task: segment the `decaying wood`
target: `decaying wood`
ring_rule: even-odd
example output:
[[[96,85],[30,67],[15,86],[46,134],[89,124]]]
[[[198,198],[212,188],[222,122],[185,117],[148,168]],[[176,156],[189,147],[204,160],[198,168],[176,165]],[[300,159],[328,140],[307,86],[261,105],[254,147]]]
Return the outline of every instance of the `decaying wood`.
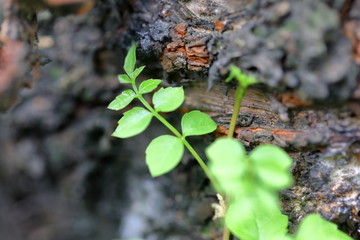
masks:
[[[358,46],[357,39],[358,26],[349,22],[357,22],[358,17],[356,11],[358,1],[347,1],[343,4],[335,3],[327,0],[319,1],[248,1],[218,1],[212,0],[202,1],[198,0],[182,1],[163,0],[156,6],[151,9],[161,9],[160,15],[153,15],[150,22],[149,18],[142,20],[148,23],[141,29],[133,29],[139,31],[140,50],[149,55],[159,55],[163,67],[169,74],[169,81],[176,79],[194,79],[194,73],[198,73],[196,78],[201,79],[206,78],[211,84],[225,77],[231,64],[237,65],[248,72],[256,74],[263,83],[273,87],[285,87],[296,90],[303,98],[314,99],[325,101],[342,101],[351,97],[356,86],[358,67],[352,57],[351,52],[356,54]],[[347,36],[351,36],[351,41],[343,34],[342,29],[348,23]],[[342,17],[337,13],[342,11]]]
[[[283,94],[275,94],[268,91],[254,88],[250,88],[246,93],[242,105],[238,119],[238,127],[236,130],[236,137],[244,141],[245,145],[255,145],[261,143],[271,143],[287,149],[296,149],[298,150],[329,146],[341,145],[345,143],[352,143],[360,138],[360,129],[359,114],[360,104],[354,101],[339,109],[335,107],[330,110],[328,106],[320,107],[313,109],[309,103],[304,102],[299,99],[293,99],[293,105],[287,99],[283,100]],[[233,97],[234,91],[231,87],[223,85],[217,85],[210,91],[203,91],[207,88],[203,84],[199,84],[186,90],[188,97],[186,101],[189,108],[198,108],[208,113],[219,123],[218,134],[227,135],[225,128],[230,122],[234,101]]]

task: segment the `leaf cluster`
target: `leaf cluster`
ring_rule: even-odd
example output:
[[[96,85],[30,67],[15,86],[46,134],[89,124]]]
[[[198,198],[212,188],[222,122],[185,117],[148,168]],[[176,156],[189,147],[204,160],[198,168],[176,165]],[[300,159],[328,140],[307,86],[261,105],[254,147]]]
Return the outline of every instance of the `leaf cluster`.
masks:
[[[153,177],[159,176],[170,171],[178,165],[182,158],[184,151],[184,144],[186,144],[186,137],[191,136],[207,134],[215,130],[217,126],[215,122],[206,114],[199,111],[192,111],[184,115],[181,120],[182,133],[180,133],[159,114],[161,112],[170,112],[175,110],[183,104],[184,100],[184,91],[182,87],[171,87],[161,88],[154,92],[152,99],[153,107],[143,98],[143,94],[152,92],[157,89],[162,80],[150,79],[143,81],[138,87],[136,79],[145,67],[143,66],[135,69],[136,57],[136,49],[134,44],[130,49],[125,59],[124,66],[125,73],[118,76],[119,82],[125,84],[131,84],[132,88],[124,91],[109,104],[108,108],[114,110],[121,110],[128,106],[134,99],[138,99],[143,103],[144,107],[135,107],[125,112],[123,116],[118,122],[118,126],[112,135],[119,138],[128,138],[139,134],[145,130],[149,125],[154,116],[172,131],[175,135],[163,135],[152,140],[146,150],[146,162]]]
[[[292,164],[292,160],[285,151],[273,145],[261,145],[255,148],[251,153],[247,155],[243,146],[239,141],[231,138],[218,139],[206,149],[206,153],[210,161],[210,170],[214,175],[226,195],[230,198],[225,217],[225,223],[232,233],[243,240],[306,240],[313,239],[319,240],[332,239],[345,240],[352,239],[337,229],[335,224],[326,221],[316,214],[307,216],[301,224],[297,234],[293,237],[287,233],[288,223],[288,217],[282,214],[279,206],[278,191],[286,188],[292,185],[293,181],[292,176],[289,169]],[[329,232],[333,235],[328,236]]]

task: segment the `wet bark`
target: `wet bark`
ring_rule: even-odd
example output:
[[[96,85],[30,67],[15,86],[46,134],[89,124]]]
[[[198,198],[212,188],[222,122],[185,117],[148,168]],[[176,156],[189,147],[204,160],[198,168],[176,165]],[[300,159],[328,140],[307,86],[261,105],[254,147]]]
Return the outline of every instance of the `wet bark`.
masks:
[[[284,211],[289,216],[292,231],[304,215],[313,212],[321,213],[325,218],[338,224],[340,228],[354,238],[359,240],[360,184],[359,177],[360,165],[360,4],[359,0],[285,1],[168,0],[157,1],[121,0],[86,1],[23,1],[3,0],[1,40],[0,110],[8,110],[17,101],[17,105],[1,118],[0,148],[3,155],[0,176],[3,182],[0,194],[4,196],[1,205],[10,206],[14,199],[25,199],[18,208],[32,216],[43,215],[52,219],[51,224],[35,224],[37,228],[24,224],[24,229],[15,236],[0,228],[0,232],[12,239],[64,238],[60,230],[68,216],[79,219],[81,214],[94,215],[88,229],[94,229],[101,216],[102,203],[123,204],[118,217],[123,220],[119,231],[121,237],[134,237],[132,230],[144,237],[164,239],[188,237],[191,231],[191,239],[216,239],[219,230],[209,230],[201,236],[201,229],[210,228],[211,209],[207,208],[214,199],[206,181],[189,157],[172,175],[155,183],[146,176],[146,166],[126,159],[136,159],[141,163],[143,156],[129,157],[137,155],[139,151],[132,149],[131,143],[140,147],[161,131],[157,126],[142,139],[136,139],[128,144],[110,139],[111,132],[119,116],[105,110],[106,105],[120,90],[114,78],[121,68],[124,54],[134,38],[138,44],[139,62],[147,65],[146,76],[164,78],[168,84],[185,86],[187,98],[183,110],[198,109],[209,113],[218,124],[217,137],[226,134],[232,111],[233,97],[233,86],[222,83],[226,76],[230,65],[237,65],[246,72],[257,76],[261,83],[247,91],[238,119],[236,135],[249,150],[262,143],[271,143],[284,148],[295,160],[293,172],[296,182],[293,187],[281,193]],[[161,202],[158,212],[168,211],[175,214],[171,206],[178,206],[185,220],[179,220],[175,217],[154,216],[156,210],[141,214],[136,206],[147,204],[145,200],[155,204]],[[107,221],[103,229],[95,232],[105,239],[112,238],[104,232],[114,230],[121,220],[113,221],[111,213],[105,213]],[[61,198],[64,193],[76,199],[74,205],[80,209],[75,213],[70,210],[68,203]],[[52,199],[60,210],[48,216],[51,211],[41,207],[48,199]],[[67,235],[68,239],[90,239],[91,234],[84,234],[79,227],[78,232]],[[21,87],[33,82],[35,87],[19,100]],[[15,207],[17,213],[12,216],[11,226],[24,222]],[[33,213],[26,207],[29,202],[36,206],[39,213]],[[111,187],[117,175],[122,175],[115,187]],[[35,191],[46,190],[43,194],[30,193],[28,189]],[[82,189],[83,194],[77,193],[73,184]],[[196,143],[203,146],[203,139],[198,139]],[[135,231],[131,223],[140,224]],[[61,189],[60,193],[53,190],[54,186]],[[112,206],[107,211],[116,211],[116,207]],[[1,214],[0,222],[6,218]],[[174,199],[175,189],[178,193]]]

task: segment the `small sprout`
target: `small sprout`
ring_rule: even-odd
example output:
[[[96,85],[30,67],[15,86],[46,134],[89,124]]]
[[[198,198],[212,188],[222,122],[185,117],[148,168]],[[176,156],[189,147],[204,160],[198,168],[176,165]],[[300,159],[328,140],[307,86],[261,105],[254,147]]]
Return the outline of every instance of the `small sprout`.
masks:
[[[254,77],[250,75],[246,74],[243,73],[240,68],[239,68],[235,66],[230,66],[230,73],[228,77],[225,81],[225,82],[229,82],[233,79],[234,79],[235,77],[239,84],[240,85],[244,88],[246,88],[251,85],[254,84],[258,83],[258,80]]]

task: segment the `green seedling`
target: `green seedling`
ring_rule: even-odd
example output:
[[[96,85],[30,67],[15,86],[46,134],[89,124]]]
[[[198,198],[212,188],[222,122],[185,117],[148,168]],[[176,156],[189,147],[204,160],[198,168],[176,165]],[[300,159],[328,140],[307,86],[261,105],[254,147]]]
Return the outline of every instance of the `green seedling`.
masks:
[[[291,158],[281,149],[272,145],[261,145],[255,148],[248,156],[243,146],[239,141],[232,138],[217,139],[217,140],[207,148],[206,153],[210,161],[210,169],[219,183],[222,189],[230,199],[227,204],[228,206],[225,217],[225,223],[232,233],[241,239],[248,240],[254,240],[277,239],[284,236],[287,232],[288,221],[286,216],[280,213],[278,198],[278,191],[291,186],[293,180],[288,168],[293,164]]]
[[[180,132],[163,117],[161,116],[160,112],[172,112],[181,106],[184,100],[184,91],[182,87],[173,87],[161,88],[154,93],[152,99],[153,105],[149,104],[142,95],[152,92],[157,89],[162,80],[153,79],[145,80],[138,86],[136,79],[145,67],[135,68],[136,58],[136,48],[132,45],[125,59],[124,68],[126,74],[119,75],[118,78],[120,83],[131,85],[132,89],[123,91],[118,97],[109,104],[108,108],[114,110],[121,110],[130,104],[134,99],[138,99],[142,103],[144,107],[135,107],[130,110],[125,112],[123,117],[118,121],[118,126],[112,135],[121,138],[126,138],[134,136],[141,133],[147,128],[154,117],[164,124],[174,135],[166,135],[160,136],[151,141],[146,150],[146,162],[152,176],[156,177],[167,173],[176,167],[180,162],[183,156],[184,150],[186,147],[198,162],[218,193],[220,188],[205,163],[186,139],[187,137],[207,134],[213,132],[217,126],[215,122],[206,114],[199,111],[192,111],[184,115],[181,120],[181,126],[182,132]]]
[[[238,85],[235,92],[235,100],[234,109],[230,123],[228,135],[228,137],[233,137],[233,135],[237,121],[237,120],[239,113],[242,100],[245,94],[245,92],[248,86],[258,83],[257,79],[253,76],[244,74],[239,68],[235,66],[231,66],[229,75],[225,81],[225,82],[229,82],[234,78],[238,81]]]
[[[288,217],[282,214],[279,203],[278,192],[291,186],[293,182],[292,174],[289,170],[292,164],[292,160],[285,151],[278,147],[273,145],[261,145],[257,147],[248,155],[240,141],[233,139],[234,131],[239,110],[245,91],[248,86],[258,82],[254,77],[242,73],[239,68],[232,66],[230,69],[230,74],[226,81],[228,82],[234,78],[238,81],[238,85],[235,95],[236,101],[232,118],[229,129],[228,138],[218,139],[206,149],[206,154],[210,161],[209,167],[220,187],[222,192],[226,195],[228,200],[225,204],[225,226],[236,236],[242,240],[323,240],[332,239],[347,240],[351,238],[338,230],[335,224],[326,221],[316,214],[310,215],[303,220],[297,233],[294,237],[288,234]],[[225,227],[223,239],[228,240],[229,236]],[[327,235],[331,232],[331,236]]]
[[[193,155],[211,182],[218,195],[220,204],[215,205],[218,212],[215,217],[225,217],[225,226],[223,240],[229,240],[230,232],[242,240],[350,240],[351,238],[338,230],[335,224],[326,221],[316,214],[312,214],[305,217],[295,235],[289,235],[288,230],[288,217],[281,213],[278,192],[292,185],[293,181],[290,169],[293,161],[284,150],[272,145],[260,145],[251,152],[247,154],[241,142],[233,138],[234,131],[241,103],[248,86],[258,82],[255,78],[242,72],[239,68],[234,66],[230,68],[230,74],[226,81],[230,81],[234,78],[239,82],[235,94],[235,106],[229,129],[228,138],[218,139],[206,149],[206,154],[209,159],[209,168],[186,139],[187,137],[207,134],[213,132],[218,125],[206,114],[196,110],[185,114],[181,120],[181,133],[159,113],[173,111],[182,105],[184,98],[184,91],[182,87],[176,87],[158,88],[162,80],[152,79],[144,81],[139,85],[136,80],[145,67],[135,68],[136,60],[136,48],[132,45],[125,59],[124,68],[126,74],[118,75],[119,82],[130,85],[132,89],[125,90],[109,104],[108,108],[114,110],[121,110],[128,106],[133,100],[138,99],[144,107],[135,107],[125,112],[113,134],[114,137],[127,138],[139,134],[147,128],[153,118],[157,119],[171,131],[172,135],[162,135],[152,140],[146,150],[146,162],[152,176],[156,177],[167,173],[176,167],[182,159],[185,148]],[[153,92],[152,105],[147,102],[143,95]]]

